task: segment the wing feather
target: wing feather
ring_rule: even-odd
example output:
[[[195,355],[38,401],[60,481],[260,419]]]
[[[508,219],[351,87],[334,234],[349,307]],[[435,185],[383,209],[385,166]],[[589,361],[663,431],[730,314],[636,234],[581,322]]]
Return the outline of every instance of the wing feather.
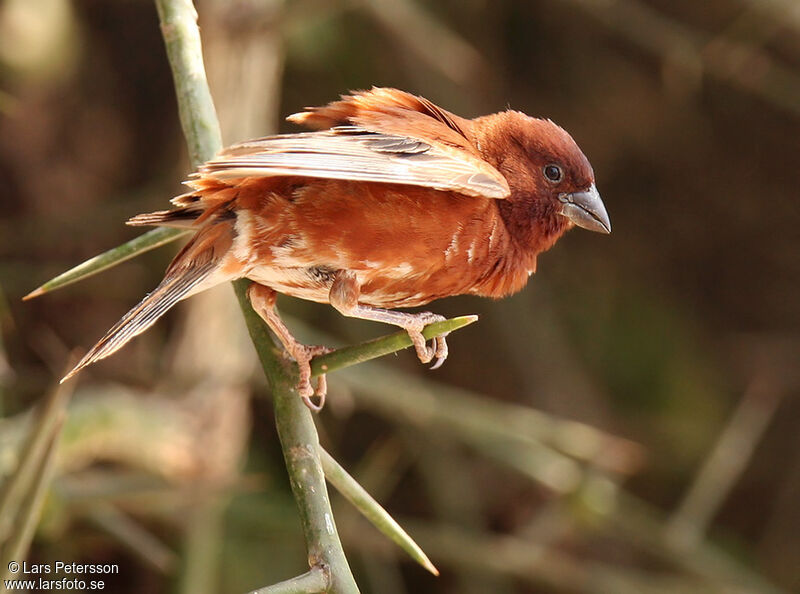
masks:
[[[329,130],[272,136],[233,145],[202,166],[197,174],[203,179],[209,178],[225,182],[233,179],[262,176],[297,176],[370,182],[403,184],[457,192],[470,196],[502,199],[510,194],[506,179],[490,164],[463,149],[436,142],[394,134],[375,132],[356,126],[342,126]]]

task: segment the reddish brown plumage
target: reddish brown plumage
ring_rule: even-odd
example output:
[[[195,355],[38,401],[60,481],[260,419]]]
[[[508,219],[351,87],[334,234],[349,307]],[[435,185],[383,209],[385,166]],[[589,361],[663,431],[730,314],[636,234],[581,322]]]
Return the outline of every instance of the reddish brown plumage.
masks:
[[[467,121],[421,98],[393,89],[372,89],[288,118],[318,131],[264,138],[231,146],[201,168],[188,183],[193,190],[173,200],[176,209],[133,217],[130,224],[171,225],[198,229],[198,235],[174,260],[162,285],[139,305],[141,319],[121,321],[78,366],[76,370],[115,351],[130,338],[147,328],[174,302],[220,282],[247,276],[264,287],[262,313],[275,329],[278,322],[267,310],[273,302],[268,290],[331,304],[347,315],[385,321],[402,326],[413,336],[420,359],[446,356],[444,339],[427,351],[417,329],[423,318],[378,309],[417,306],[450,295],[473,294],[497,298],[520,290],[535,269],[538,254],[550,248],[572,224],[608,232],[611,226],[595,188],[591,165],[569,135],[553,123],[510,110]],[[180,279],[181,271],[194,271],[190,283]],[[169,303],[159,303],[159,292],[169,297]]]

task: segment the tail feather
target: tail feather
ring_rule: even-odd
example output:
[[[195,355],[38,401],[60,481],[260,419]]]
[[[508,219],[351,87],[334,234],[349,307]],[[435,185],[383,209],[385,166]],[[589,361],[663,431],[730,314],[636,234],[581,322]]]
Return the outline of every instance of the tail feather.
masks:
[[[148,329],[165,313],[180,300],[194,292],[214,273],[218,271],[232,245],[234,234],[232,226],[226,223],[214,224],[204,226],[178,254],[168,268],[165,277],[155,290],[149,294],[108,331],[105,335],[61,381],[65,381],[87,366],[116,352],[134,337]],[[237,277],[233,270],[215,281],[232,280]]]
[[[213,272],[217,267],[217,262],[212,260],[199,265],[174,271],[166,276],[154,291],[149,294],[111,328],[61,381],[65,381],[89,365],[111,355],[120,349],[133,338],[148,329],[166,312]]]

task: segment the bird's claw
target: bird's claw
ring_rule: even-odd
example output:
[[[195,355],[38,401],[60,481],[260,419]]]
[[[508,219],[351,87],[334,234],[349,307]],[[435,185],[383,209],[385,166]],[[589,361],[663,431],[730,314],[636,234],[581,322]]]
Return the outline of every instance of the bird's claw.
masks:
[[[444,362],[448,355],[448,349],[446,339],[446,334],[432,338],[430,347],[421,332],[428,324],[446,320],[443,316],[428,312],[424,312],[416,315],[412,326],[406,328],[414,346],[419,360],[424,364],[431,362],[435,358],[436,360],[430,369],[438,369]]]
[[[318,413],[323,409],[326,401],[327,385],[326,375],[323,374],[317,378],[317,383],[316,388],[312,388],[310,382],[307,385],[303,386],[298,385],[298,390],[306,389],[305,396],[301,391],[301,398],[304,404],[313,412]],[[316,404],[311,398],[317,398]]]
[[[443,336],[435,338],[437,346],[436,354],[435,352],[436,359],[434,363],[429,369],[431,370],[435,370],[442,366],[448,355],[448,348],[445,337]]]
[[[299,372],[297,390],[304,403],[311,411],[316,412],[321,411],[325,403],[327,391],[327,381],[325,373],[317,377],[316,387],[312,386],[311,379],[311,369],[310,362],[314,357],[331,352],[332,349],[323,346],[315,345],[299,345],[290,353],[297,363]],[[316,398],[317,404],[311,399]]]

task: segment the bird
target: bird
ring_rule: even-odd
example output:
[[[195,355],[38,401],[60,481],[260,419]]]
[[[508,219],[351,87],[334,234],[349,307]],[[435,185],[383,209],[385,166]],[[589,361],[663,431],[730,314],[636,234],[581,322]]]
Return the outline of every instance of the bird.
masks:
[[[538,255],[551,248],[566,231],[575,226],[601,233],[611,233],[610,219],[599,194],[590,162],[569,134],[549,119],[539,119],[511,109],[471,119],[461,118],[422,97],[392,88],[376,87],[343,95],[338,100],[291,115],[286,119],[309,130],[260,138],[226,147],[184,181],[190,190],[172,199],[171,209],[133,216],[128,225],[178,227],[196,232],[168,267],[161,283],[104,335],[63,379],[118,351],[180,301],[221,283],[244,278],[252,280],[247,293],[251,304],[299,366],[297,392],[311,409],[321,409],[327,387],[324,374],[312,386],[310,360],[329,349],[299,343],[281,320],[275,307],[277,293],[330,305],[345,316],[383,322],[406,330],[420,361],[438,367],[449,355],[445,335],[426,341],[422,328],[445,318],[432,312],[399,312],[454,295],[475,295],[498,299],[520,291],[536,269]]]

